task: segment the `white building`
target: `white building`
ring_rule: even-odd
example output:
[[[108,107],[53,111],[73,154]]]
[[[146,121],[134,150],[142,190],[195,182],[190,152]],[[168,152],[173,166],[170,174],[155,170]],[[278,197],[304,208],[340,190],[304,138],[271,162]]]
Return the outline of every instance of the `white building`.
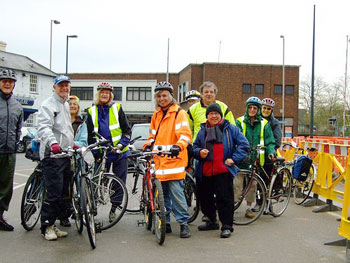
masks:
[[[52,94],[53,90],[53,81],[56,75],[53,71],[50,70],[29,58],[28,57],[4,51],[4,45],[1,41],[0,50],[0,68],[5,68],[13,70],[16,72],[17,81],[12,95],[23,105],[25,126],[36,126],[37,122],[36,118],[37,112],[42,102]]]

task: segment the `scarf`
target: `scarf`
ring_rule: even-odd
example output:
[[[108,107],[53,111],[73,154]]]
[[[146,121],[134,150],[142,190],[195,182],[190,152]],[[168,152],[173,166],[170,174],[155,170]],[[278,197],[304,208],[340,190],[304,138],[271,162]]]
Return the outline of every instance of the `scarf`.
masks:
[[[207,121],[206,124],[206,133],[205,144],[205,148],[209,150],[209,153],[206,159],[206,160],[211,161],[213,160],[213,154],[214,144],[217,143],[223,143],[223,128],[224,124],[223,119],[215,126],[210,126],[210,125]]]

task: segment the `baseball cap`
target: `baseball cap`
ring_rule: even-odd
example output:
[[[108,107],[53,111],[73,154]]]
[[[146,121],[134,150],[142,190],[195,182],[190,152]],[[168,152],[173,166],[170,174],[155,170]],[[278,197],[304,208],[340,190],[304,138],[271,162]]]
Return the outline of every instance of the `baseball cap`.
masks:
[[[58,85],[60,83],[64,81],[66,81],[70,83],[71,81],[71,80],[68,76],[64,75],[61,75],[57,76],[54,80],[54,85]]]

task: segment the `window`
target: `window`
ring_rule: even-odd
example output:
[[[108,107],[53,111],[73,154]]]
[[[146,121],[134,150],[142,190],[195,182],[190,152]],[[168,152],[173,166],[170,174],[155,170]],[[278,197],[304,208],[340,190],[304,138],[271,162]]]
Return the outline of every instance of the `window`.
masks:
[[[274,94],[282,94],[282,85],[274,85]]]
[[[264,92],[264,84],[256,84],[255,87],[255,93],[258,94],[263,94]]]
[[[32,75],[31,73],[30,78],[30,92],[32,92],[36,93],[37,91],[37,75]]]
[[[242,92],[245,93],[251,93],[251,84],[243,84],[242,87]]]
[[[122,87],[114,87],[113,91],[114,99],[114,100],[118,101],[122,101]]]
[[[34,114],[30,114],[26,121],[25,121],[23,126],[27,127],[34,126]]]
[[[72,87],[71,90],[71,95],[75,95],[79,97],[80,100],[93,100],[93,87]]]
[[[127,101],[151,101],[151,87],[127,87]]]
[[[286,85],[285,87],[285,91],[286,95],[294,95],[294,85]]]
[[[188,89],[188,82],[186,82],[188,81],[184,82],[178,86],[178,101],[180,102],[184,102],[185,100],[186,93]]]

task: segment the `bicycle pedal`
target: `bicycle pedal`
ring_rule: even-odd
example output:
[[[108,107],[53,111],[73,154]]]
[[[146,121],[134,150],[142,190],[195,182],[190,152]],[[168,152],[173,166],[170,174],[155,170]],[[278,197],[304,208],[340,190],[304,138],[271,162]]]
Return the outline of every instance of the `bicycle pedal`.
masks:
[[[146,223],[144,220],[137,220],[137,224],[138,228],[141,224],[143,227]]]

